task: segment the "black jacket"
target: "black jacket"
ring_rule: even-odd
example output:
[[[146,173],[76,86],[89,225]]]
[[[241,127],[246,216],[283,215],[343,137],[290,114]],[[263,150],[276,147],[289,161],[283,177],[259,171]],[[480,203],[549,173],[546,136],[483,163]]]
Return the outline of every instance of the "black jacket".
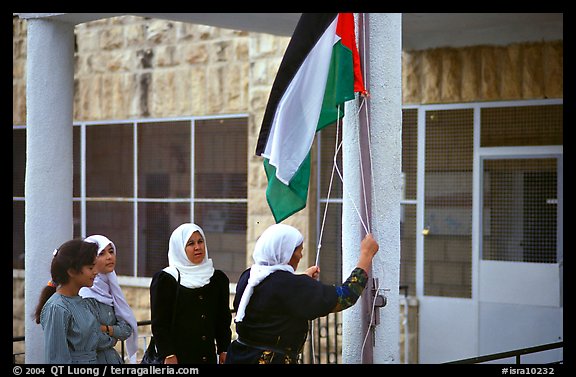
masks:
[[[260,284],[255,287],[247,307],[243,322],[236,322],[236,329],[239,337],[256,344],[262,344],[295,351],[299,351],[305,342],[308,330],[308,321],[317,318],[327,315],[336,306],[337,300],[336,286],[323,284],[304,274],[295,274],[284,271],[276,271],[264,279]],[[250,269],[247,269],[240,277],[233,305],[237,311],[242,294],[247,286]]]
[[[221,271],[216,269],[208,284],[202,287],[191,289],[178,284],[173,276],[163,271],[157,272],[153,277],[150,288],[152,334],[155,338],[159,354],[164,357],[175,353],[180,364],[217,363],[216,353],[226,352],[231,340],[231,314],[229,304],[229,278]],[[174,330],[170,331],[177,286],[179,290]]]

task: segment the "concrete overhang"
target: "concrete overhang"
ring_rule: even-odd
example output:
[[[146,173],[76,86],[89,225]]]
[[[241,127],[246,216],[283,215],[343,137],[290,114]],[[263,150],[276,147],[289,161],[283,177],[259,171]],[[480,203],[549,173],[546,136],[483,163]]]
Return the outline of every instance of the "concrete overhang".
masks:
[[[460,47],[474,45],[504,45],[512,43],[553,40],[563,40],[563,13],[403,13],[402,26],[403,50],[419,50],[438,47]],[[291,35],[302,13],[14,13],[19,17],[25,19],[43,18],[76,24],[123,15],[130,15],[149,18],[154,18],[214,26],[224,28],[286,36]]]

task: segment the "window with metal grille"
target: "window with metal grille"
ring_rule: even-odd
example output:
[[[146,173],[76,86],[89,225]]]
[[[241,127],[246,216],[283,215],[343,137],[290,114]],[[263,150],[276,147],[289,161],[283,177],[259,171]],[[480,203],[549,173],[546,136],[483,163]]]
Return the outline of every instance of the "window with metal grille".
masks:
[[[320,228],[327,205],[326,220],[322,234],[319,262],[321,269],[320,280],[326,284],[342,284],[342,244],[341,240],[342,218],[342,198],[343,192],[342,183],[337,173],[333,173],[332,184],[329,199],[328,195],[333,168],[335,151],[337,147],[335,138],[338,136],[338,142],[342,141],[342,127],[329,126],[319,132],[318,152],[319,156],[318,181],[317,233],[317,237],[320,237]],[[341,148],[336,158],[339,170],[343,175],[342,154]],[[339,134],[335,135],[338,128]]]
[[[119,275],[149,277],[167,265],[168,240],[172,231],[183,222],[196,221],[205,232],[209,256],[215,262],[215,267],[224,271],[233,282],[245,268],[247,195],[247,116],[240,115],[226,117],[104,122],[86,122],[75,125],[73,129],[73,198],[74,238],[94,234],[104,234],[114,241],[118,249],[116,270]],[[24,182],[25,160],[25,127],[14,126],[13,135],[14,156],[13,169],[13,268],[24,268]]]
[[[402,184],[400,216],[400,256],[401,260],[400,265],[400,285],[406,289],[408,295],[416,295],[416,215],[417,193],[417,165],[418,123],[418,109],[404,109],[402,115]]]
[[[473,135],[474,113],[472,109],[426,110],[426,120],[424,219],[425,232],[424,243],[424,295],[462,297],[471,297],[472,229],[472,182],[473,160]]]
[[[507,159],[485,160],[483,164],[483,201],[482,258],[486,260],[544,263],[557,263],[557,209],[558,205],[557,186],[557,160],[553,158],[530,158],[528,159]]]
[[[563,104],[551,104],[549,105],[523,106],[491,107],[481,108],[481,147],[529,146],[563,145]]]
[[[13,269],[24,269],[25,258],[24,257],[24,215],[25,211],[24,192],[26,157],[26,129],[22,126],[13,126],[13,141],[12,145],[13,157],[13,220],[12,231],[13,239],[12,243],[13,253]]]

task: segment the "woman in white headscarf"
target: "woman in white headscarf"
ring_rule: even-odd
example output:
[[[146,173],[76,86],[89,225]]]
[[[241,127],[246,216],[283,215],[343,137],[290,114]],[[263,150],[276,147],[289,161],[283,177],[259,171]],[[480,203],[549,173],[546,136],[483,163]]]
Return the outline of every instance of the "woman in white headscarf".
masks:
[[[176,228],[170,236],[168,255],[169,266],[158,272],[153,276],[150,288],[152,333],[160,356],[164,358],[164,364],[191,364],[216,363],[218,354],[220,364],[225,362],[227,349],[231,340],[231,314],[229,304],[229,280],[223,271],[215,269],[212,261],[208,256],[207,242],[203,231],[197,224],[185,223]]]
[[[115,271],[117,250],[115,244],[104,235],[93,235],[86,238],[85,241],[98,244],[98,251],[96,259],[95,268],[98,272],[92,287],[82,287],[78,293],[87,301],[89,307],[96,317],[103,332],[116,341],[125,341],[129,363],[136,363],[137,341],[137,322],[132,310],[127,302],[119,284]],[[111,346],[97,351],[97,363],[102,364],[120,364],[124,362],[115,347]]]
[[[310,267],[302,274],[295,274],[303,249],[303,235],[295,228],[285,224],[274,224],[265,230],[256,243],[253,255],[254,264],[240,276],[233,305],[236,310],[235,324],[238,337],[228,348],[226,364],[295,364],[305,342],[308,331],[308,321],[351,307],[360,296],[366,284],[372,260],[380,246],[369,233],[361,243],[359,261],[347,280],[341,286],[325,285],[318,281],[319,268],[315,266]]]

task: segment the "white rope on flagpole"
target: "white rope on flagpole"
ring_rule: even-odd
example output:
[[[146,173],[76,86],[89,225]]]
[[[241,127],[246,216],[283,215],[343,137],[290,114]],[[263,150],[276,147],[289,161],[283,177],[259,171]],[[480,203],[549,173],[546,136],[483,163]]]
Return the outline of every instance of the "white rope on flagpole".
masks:
[[[358,141],[359,143],[359,149],[358,147],[359,153],[360,169],[362,184],[362,191],[364,200],[364,204],[365,208],[364,208],[366,216],[367,228],[368,229],[367,233],[370,233],[371,226],[370,228],[369,214],[366,194],[366,190],[364,174],[364,169],[362,159],[361,150],[361,146],[360,133],[359,135]],[[370,138],[368,133],[368,139]],[[363,101],[361,102],[364,102],[364,98]]]
[[[370,329],[372,323],[375,310],[375,302],[378,296],[378,294],[374,294],[374,299],[372,303],[370,319],[368,329],[364,338],[364,340],[361,349],[361,356],[363,357],[365,345],[369,335]],[[376,292],[378,292],[380,288],[379,289],[380,286],[378,282],[378,286],[376,288]]]
[[[347,190],[348,197],[353,205],[354,208],[366,233],[370,233],[369,230],[364,222],[356,204],[348,191]],[[343,176],[336,164],[336,170],[342,182],[344,182],[343,180]],[[338,147],[338,150],[342,147],[342,142],[341,141]]]

